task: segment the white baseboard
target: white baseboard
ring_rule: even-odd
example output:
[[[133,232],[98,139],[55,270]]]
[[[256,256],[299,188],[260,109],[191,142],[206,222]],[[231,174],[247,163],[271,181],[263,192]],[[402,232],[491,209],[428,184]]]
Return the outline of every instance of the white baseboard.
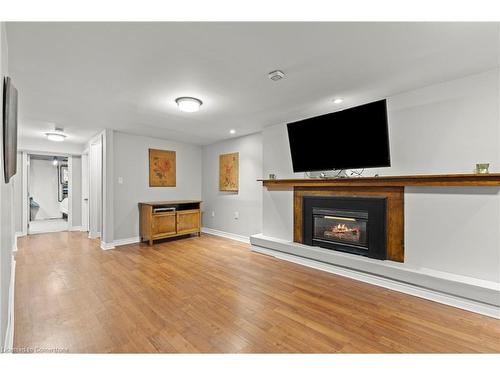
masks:
[[[249,244],[251,239],[247,236],[240,235],[226,232],[213,229],[205,227],[202,227],[201,230],[204,233],[227,238]]]
[[[26,235],[26,233],[20,232],[15,232],[15,237],[18,238],[16,237],[21,237]]]
[[[3,351],[6,353],[12,353],[13,348],[14,334],[14,316],[15,284],[15,280],[16,262],[14,256],[12,256],[11,261],[11,277],[9,289],[8,310],[7,323],[6,332],[3,345]]]
[[[129,238],[114,240],[113,243],[114,246],[121,246],[140,242],[140,237],[138,236]]]
[[[102,240],[100,246],[102,250],[110,250],[115,248],[114,243],[107,243],[103,241]]]
[[[81,226],[73,226],[69,228],[69,231],[84,231],[84,228]]]
[[[57,229],[41,230],[43,231],[30,230],[29,233],[31,235],[40,234],[51,233],[64,232],[70,230],[68,226],[68,229],[62,229],[64,230]]]
[[[252,236],[252,250],[261,253],[298,264],[347,277],[368,283],[430,300],[499,319],[500,319],[500,307],[492,304],[474,300],[454,294],[446,293],[445,291],[427,288],[424,285],[434,286],[440,280],[434,280],[430,277],[424,278],[424,282],[420,285],[415,284],[375,274],[354,269],[350,267],[341,266],[312,259],[280,250],[274,250],[269,245],[262,241],[255,241],[256,236]],[[482,294],[486,296],[493,294],[496,291],[489,288],[480,288],[477,286],[469,286],[471,290],[476,290],[478,294]],[[450,280],[441,279],[441,284],[445,284],[450,282]],[[258,236],[262,240],[263,235]],[[295,245],[302,246],[298,244],[291,245]]]

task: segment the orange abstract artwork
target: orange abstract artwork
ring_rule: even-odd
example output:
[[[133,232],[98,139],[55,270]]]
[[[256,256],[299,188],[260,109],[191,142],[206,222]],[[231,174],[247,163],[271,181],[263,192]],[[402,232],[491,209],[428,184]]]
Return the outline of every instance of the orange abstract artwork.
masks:
[[[149,187],[176,187],[176,152],[163,150],[149,149]]]
[[[232,153],[230,154],[223,154],[219,156],[219,191],[239,191],[239,153]]]

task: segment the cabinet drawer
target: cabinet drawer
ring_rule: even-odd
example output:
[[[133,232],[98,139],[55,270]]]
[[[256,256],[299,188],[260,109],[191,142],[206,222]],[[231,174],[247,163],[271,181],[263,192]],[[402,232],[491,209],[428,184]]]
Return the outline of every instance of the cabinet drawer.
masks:
[[[174,234],[176,233],[176,213],[163,213],[161,214],[157,214],[153,215],[152,236],[155,237]]]
[[[200,228],[200,210],[186,210],[184,211],[177,211],[177,233],[180,234],[199,232]]]

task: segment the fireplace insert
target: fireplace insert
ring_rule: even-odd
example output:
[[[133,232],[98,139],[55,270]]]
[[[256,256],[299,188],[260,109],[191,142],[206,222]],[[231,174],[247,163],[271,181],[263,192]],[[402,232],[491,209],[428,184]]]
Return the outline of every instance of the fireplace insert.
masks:
[[[303,240],[305,244],[356,254],[378,259],[386,259],[386,203],[385,198],[375,197],[336,197],[306,196],[303,202]]]

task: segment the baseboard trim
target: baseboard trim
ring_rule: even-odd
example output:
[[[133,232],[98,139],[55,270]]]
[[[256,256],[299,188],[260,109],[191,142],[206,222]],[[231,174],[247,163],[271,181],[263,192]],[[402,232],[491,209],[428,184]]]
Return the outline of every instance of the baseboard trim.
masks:
[[[114,240],[113,243],[114,246],[122,246],[137,243],[141,242],[140,241],[140,237],[138,236],[134,237],[133,237],[122,239]]]
[[[73,226],[69,228],[69,231],[84,231],[84,228],[81,226]]]
[[[3,347],[3,353],[13,353],[14,331],[14,314],[15,286],[15,280],[16,262],[14,256],[11,256],[11,277],[9,289],[9,292],[7,324]]]
[[[240,235],[232,233],[216,230],[211,228],[203,227],[202,226],[201,231],[204,233],[222,237],[242,242],[249,244],[251,239],[247,236]]]
[[[320,261],[281,251],[272,249],[268,246],[263,246],[257,243],[252,235],[252,250],[270,256],[327,272],[340,275],[371,284],[423,298],[436,302],[448,305],[499,319],[500,319],[500,307],[492,304],[470,299],[419,285],[411,284],[404,281],[394,279],[358,270]]]
[[[52,233],[63,232],[68,231],[70,230],[68,226],[68,229],[58,230],[60,229],[55,229],[39,231],[30,230],[28,234],[31,235],[39,234]]]
[[[111,250],[115,248],[114,243],[115,242],[111,243],[107,243],[103,241],[101,241],[100,246],[102,250]]]

